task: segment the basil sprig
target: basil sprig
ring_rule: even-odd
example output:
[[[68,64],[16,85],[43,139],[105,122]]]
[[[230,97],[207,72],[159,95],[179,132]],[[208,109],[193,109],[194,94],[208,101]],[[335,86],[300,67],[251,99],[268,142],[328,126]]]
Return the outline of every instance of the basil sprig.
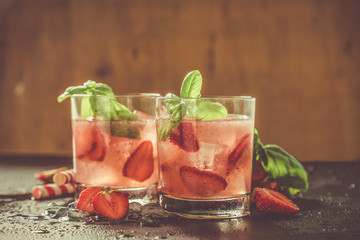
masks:
[[[81,108],[81,116],[85,119],[89,117],[99,117],[105,120],[137,120],[138,118],[135,114],[131,112],[128,108],[117,101],[114,96],[115,96],[111,88],[107,85],[103,83],[97,83],[94,81],[90,80],[79,86],[72,86],[67,88],[64,93],[57,97],[58,102],[61,102],[70,97],[74,95],[88,95],[82,97]],[[108,96],[110,99],[99,97],[98,99],[99,94],[101,96]]]
[[[190,118],[194,118],[199,119],[203,121],[210,121],[225,118],[227,115],[227,109],[223,105],[219,103],[206,100],[198,99],[201,97],[202,77],[200,71],[195,70],[188,73],[185,77],[182,84],[180,92],[181,99],[173,93],[167,93],[165,97],[172,99],[165,100],[165,106],[168,112],[171,116],[170,121],[165,121],[161,123],[158,132],[158,137],[160,141],[166,139],[170,134],[173,129],[176,128],[181,121],[186,115]]]
[[[254,141],[254,160],[256,159],[260,160],[264,168],[267,173],[267,178],[276,180],[280,184],[282,192],[289,195],[294,195],[301,191],[307,191],[309,186],[308,185],[308,177],[306,172],[301,163],[293,156],[280,147],[276,145],[263,145],[260,140],[259,135],[255,128]]]

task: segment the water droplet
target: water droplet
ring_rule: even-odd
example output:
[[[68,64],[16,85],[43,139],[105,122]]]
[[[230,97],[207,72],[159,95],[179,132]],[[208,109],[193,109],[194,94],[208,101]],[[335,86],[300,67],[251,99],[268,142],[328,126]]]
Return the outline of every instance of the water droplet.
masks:
[[[51,233],[47,230],[34,230],[30,232],[33,232],[31,233],[40,234],[44,234]]]
[[[67,207],[70,209],[76,209],[77,202],[73,202],[69,203]]]
[[[348,186],[348,190],[351,190],[355,188],[357,186],[353,183]]]

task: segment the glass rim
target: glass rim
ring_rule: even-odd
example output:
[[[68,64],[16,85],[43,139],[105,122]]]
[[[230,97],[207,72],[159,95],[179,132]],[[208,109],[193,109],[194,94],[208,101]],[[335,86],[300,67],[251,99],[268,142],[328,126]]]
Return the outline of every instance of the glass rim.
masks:
[[[256,99],[256,98],[249,96],[209,96],[205,95],[197,98],[190,98],[172,97],[158,97],[156,98],[158,101],[171,100],[208,100],[225,99],[223,100],[230,99],[240,100],[251,101],[255,101]]]
[[[83,94],[75,94],[71,96],[71,98],[76,97],[95,97],[112,98],[124,98],[128,97],[137,98],[156,98],[162,96],[158,93],[130,93],[126,94],[120,95],[109,96],[105,95],[101,95]]]

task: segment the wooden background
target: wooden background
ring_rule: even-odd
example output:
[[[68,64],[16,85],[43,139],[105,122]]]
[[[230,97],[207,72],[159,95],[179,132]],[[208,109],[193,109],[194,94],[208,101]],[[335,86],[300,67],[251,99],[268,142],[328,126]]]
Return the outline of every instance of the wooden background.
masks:
[[[264,143],[274,143],[280,145],[303,161],[317,160],[340,161],[360,160],[360,0],[305,0],[301,1],[283,0],[258,0],[252,1],[224,0],[220,1],[168,0],[139,1],[121,0],[0,0],[0,154],[34,154],[71,155],[70,101],[58,105],[56,98],[67,86],[80,84],[89,79],[110,84],[116,93],[137,92],[178,92],[183,78],[188,71],[199,68],[204,79],[203,95],[249,95],[257,97],[256,126]]]

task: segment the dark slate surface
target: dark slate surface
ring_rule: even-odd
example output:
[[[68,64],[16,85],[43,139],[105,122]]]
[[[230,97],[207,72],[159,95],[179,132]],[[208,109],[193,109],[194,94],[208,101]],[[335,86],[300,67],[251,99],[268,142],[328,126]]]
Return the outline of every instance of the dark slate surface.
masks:
[[[73,197],[37,201],[29,199],[32,186],[40,183],[32,177],[35,172],[66,165],[71,167],[71,159],[55,157],[0,156],[0,239],[54,239],[58,238],[73,239],[303,239],[360,239],[360,162],[335,163],[325,162],[315,162],[303,164],[309,173],[310,191],[293,200],[302,209],[296,216],[284,218],[264,216],[253,209],[251,216],[234,220],[211,221],[189,220],[172,217],[160,221],[160,227],[140,227],[137,222],[115,223],[104,222],[90,224],[85,222],[66,221],[44,218],[42,214],[51,202],[64,206],[73,201]]]

